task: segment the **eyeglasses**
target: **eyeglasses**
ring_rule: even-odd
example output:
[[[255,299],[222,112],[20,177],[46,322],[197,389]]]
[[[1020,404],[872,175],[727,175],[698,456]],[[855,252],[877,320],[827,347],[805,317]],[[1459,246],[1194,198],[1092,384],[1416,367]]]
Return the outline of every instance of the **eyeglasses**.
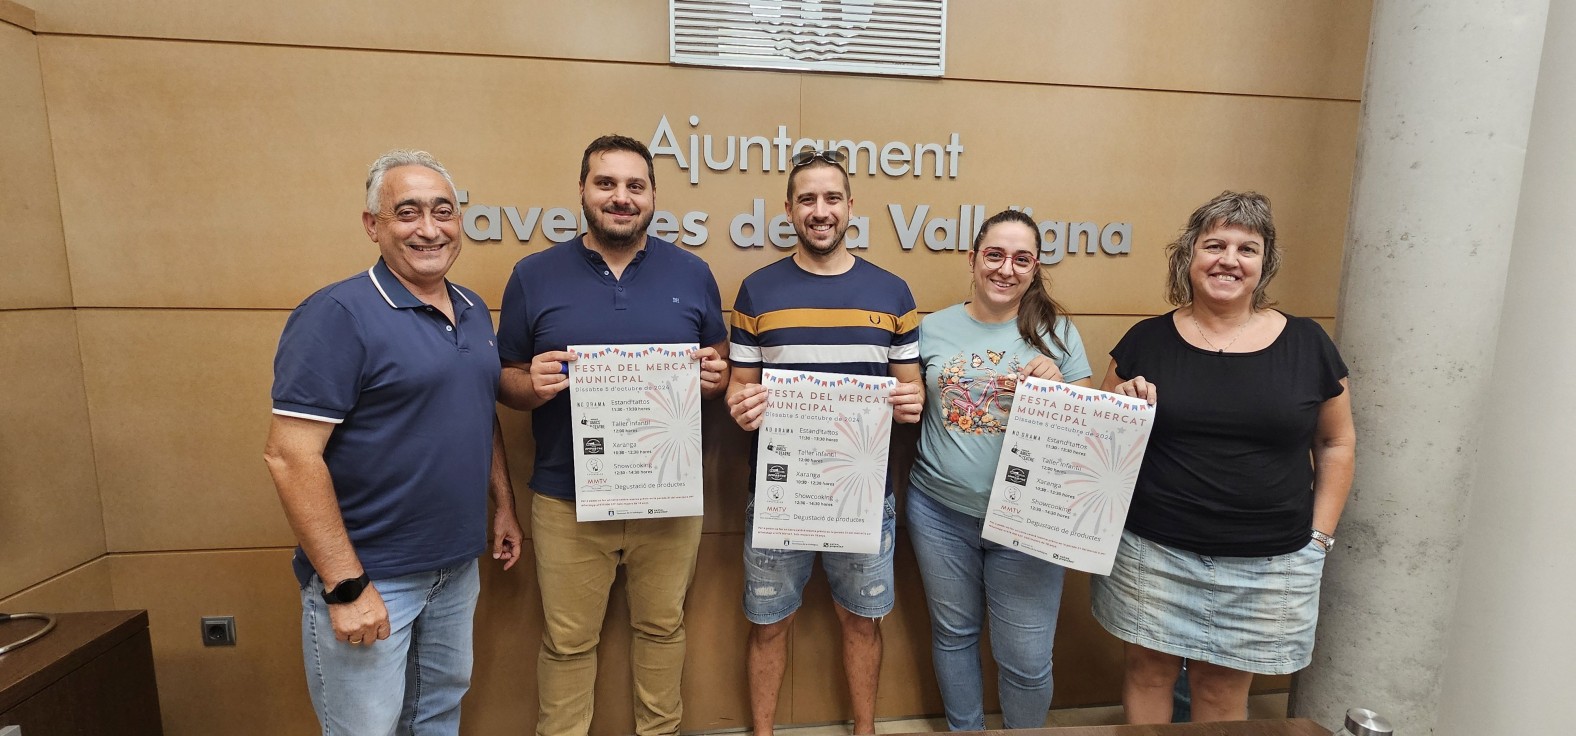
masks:
[[[791,160],[792,168],[796,169],[806,165],[817,159],[841,167],[847,160],[847,156],[842,150],[830,149],[823,151],[804,150],[794,154]]]
[[[1030,253],[1018,253],[1009,259],[1005,251],[997,248],[991,248],[980,251],[980,256],[988,268],[997,269],[1005,262],[1010,260],[1014,270],[1020,273],[1028,272],[1038,265],[1038,260]]]

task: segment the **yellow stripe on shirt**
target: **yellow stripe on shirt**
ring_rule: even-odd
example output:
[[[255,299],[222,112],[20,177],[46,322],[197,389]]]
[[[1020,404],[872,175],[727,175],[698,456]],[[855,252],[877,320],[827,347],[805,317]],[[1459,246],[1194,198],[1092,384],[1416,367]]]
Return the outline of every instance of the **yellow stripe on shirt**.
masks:
[[[915,309],[901,316],[880,312],[850,308],[832,309],[798,308],[772,311],[753,318],[734,310],[732,324],[750,334],[758,336],[767,331],[790,328],[878,327],[894,334],[902,334],[917,328],[920,314]]]

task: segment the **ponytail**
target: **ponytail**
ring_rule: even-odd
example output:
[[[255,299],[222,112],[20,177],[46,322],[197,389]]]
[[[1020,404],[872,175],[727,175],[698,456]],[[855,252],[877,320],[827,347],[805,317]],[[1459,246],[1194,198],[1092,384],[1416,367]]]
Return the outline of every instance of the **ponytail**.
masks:
[[[1058,318],[1066,312],[1050,295],[1038,265],[1032,280],[1020,303],[1017,319],[1017,324],[1020,336],[1025,342],[1047,356],[1065,355],[1068,351],[1057,328]],[[1057,352],[1053,352],[1043,339],[1048,335]]]

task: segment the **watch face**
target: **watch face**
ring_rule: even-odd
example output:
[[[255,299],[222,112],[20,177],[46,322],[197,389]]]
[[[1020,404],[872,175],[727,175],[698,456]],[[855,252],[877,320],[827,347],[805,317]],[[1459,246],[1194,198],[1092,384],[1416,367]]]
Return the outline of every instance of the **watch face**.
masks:
[[[358,579],[353,579],[342,582],[335,590],[336,597],[343,602],[350,602],[355,600],[359,597],[363,590],[363,583]]]
[[[323,596],[329,603],[348,603],[358,599],[366,586],[365,575],[361,578],[349,579],[342,581],[332,590],[325,590]]]

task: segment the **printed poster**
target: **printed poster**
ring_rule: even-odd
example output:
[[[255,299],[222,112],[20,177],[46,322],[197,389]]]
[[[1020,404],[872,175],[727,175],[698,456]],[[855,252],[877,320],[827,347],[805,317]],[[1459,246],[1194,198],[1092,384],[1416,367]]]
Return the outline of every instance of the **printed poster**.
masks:
[[[753,547],[871,553],[879,552],[887,476],[888,454],[893,412],[888,398],[897,381],[893,378],[765,369],[761,381],[770,394],[759,432],[756,462]]]
[[[1095,574],[1109,574],[1153,423],[1154,408],[1141,399],[1030,377],[1018,382],[983,529],[982,538],[1019,549],[1038,558]]]
[[[663,344],[659,345],[581,345],[568,347],[578,357],[568,363],[576,487],[577,521],[702,515],[703,493],[701,450],[700,367],[691,356],[697,344]]]

